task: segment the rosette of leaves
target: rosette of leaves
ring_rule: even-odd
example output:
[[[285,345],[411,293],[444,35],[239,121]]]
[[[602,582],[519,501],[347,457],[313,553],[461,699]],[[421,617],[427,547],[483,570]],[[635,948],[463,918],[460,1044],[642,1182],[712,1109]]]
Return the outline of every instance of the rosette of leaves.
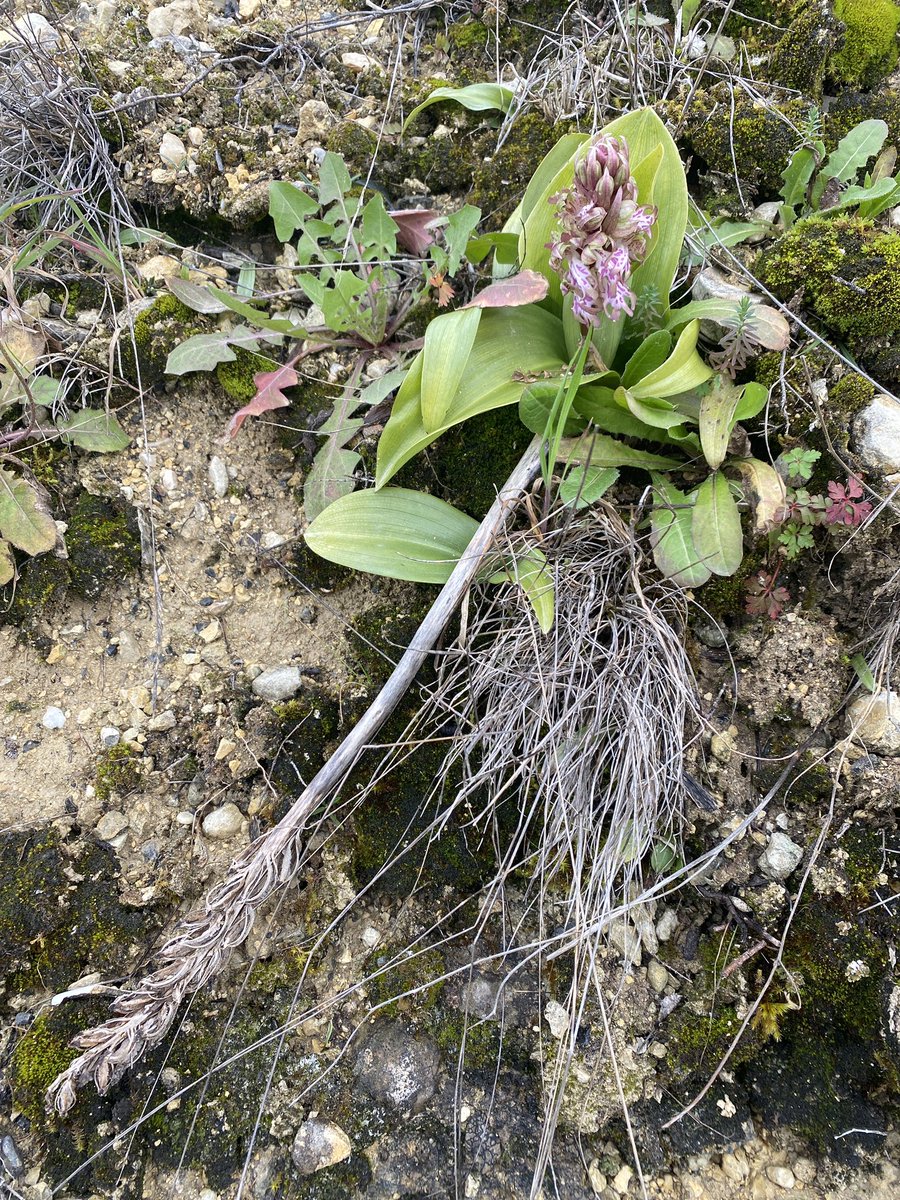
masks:
[[[378,447],[375,487],[345,496],[322,512],[307,529],[307,542],[316,553],[341,564],[398,578],[441,583],[466,549],[474,524],[435,498],[389,486],[400,467],[451,427],[497,407],[516,404],[524,424],[542,438],[561,470],[561,501],[578,506],[598,500],[624,467],[650,471],[654,498],[650,535],[658,569],[683,586],[699,586],[711,576],[736,572],[744,555],[739,500],[752,508],[755,532],[763,533],[777,520],[784,502],[784,483],[771,465],[747,456],[747,437],[734,436],[739,422],[757,414],[767,402],[767,391],[757,384],[738,386],[712,370],[696,350],[700,319],[735,319],[736,305],[713,299],[671,309],[670,297],[687,227],[688,199],[684,170],[670,134],[649,108],[616,119],[603,132],[626,140],[640,204],[655,206],[659,214],[644,261],[633,272],[629,284],[637,299],[635,315],[601,319],[584,354],[583,332],[549,262],[549,246],[557,217],[552,198],[570,185],[586,135],[566,134],[540,164],[500,237],[517,237],[519,272],[543,278],[547,289],[542,297],[499,307],[468,307],[436,317],[399,390]],[[552,624],[551,584],[532,555],[519,582],[542,601],[541,625]],[[705,461],[709,475],[684,493],[672,481],[675,470]],[[516,268],[495,262],[493,291]],[[506,574],[522,575],[522,564],[507,565]],[[786,345],[787,326],[776,335]]]
[[[55,420],[51,413],[59,407],[61,382],[42,371],[45,341],[39,327],[13,305],[0,312],[0,453],[5,461],[0,467],[0,586],[14,580],[16,572],[14,549],[32,557],[53,550],[60,536],[50,510],[48,493],[28,471],[20,453],[33,443],[56,439],[76,447],[97,452],[110,452],[124,449],[130,442],[113,414],[85,407]]]
[[[250,266],[240,275],[237,292],[184,279],[169,279],[168,288],[193,311],[226,319],[212,332],[194,335],[177,346],[168,357],[166,371],[175,375],[212,370],[221,363],[235,362],[238,349],[257,351],[295,338],[303,346],[284,363],[254,374],[255,395],[232,417],[228,432],[233,437],[246,419],[289,405],[286,390],[301,382],[295,365],[302,359],[327,347],[351,349],[356,355],[348,385],[340,390],[331,413],[318,431],[325,438],[304,487],[304,509],[310,518],[355,487],[354,473],[362,459],[350,445],[364,423],[357,411],[378,402],[399,386],[403,375],[400,367],[363,389],[357,386],[366,361],[376,352],[402,356],[401,326],[419,301],[433,288],[440,306],[448,304],[454,293],[447,280],[457,272],[481,211],[468,205],[446,217],[430,209],[388,211],[380,191],[367,193],[354,184],[342,156],[328,151],[323,157],[317,182],[274,181],[269,186],[269,210],[278,239],[283,243],[282,266],[305,301],[274,317],[268,312],[268,300],[254,298],[255,273]]]

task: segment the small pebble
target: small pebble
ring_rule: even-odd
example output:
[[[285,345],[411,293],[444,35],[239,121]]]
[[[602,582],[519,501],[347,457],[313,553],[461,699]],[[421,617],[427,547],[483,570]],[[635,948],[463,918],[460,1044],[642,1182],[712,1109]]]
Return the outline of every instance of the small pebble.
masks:
[[[243,819],[241,811],[235,804],[228,802],[212,811],[204,817],[202,824],[202,831],[207,837],[217,840],[227,840],[236,835],[242,827]]]
[[[210,460],[208,470],[209,476],[215,495],[221,498],[225,498],[229,485],[229,478],[227,468],[223,460],[217,456],[213,456]]]
[[[0,1160],[7,1171],[15,1178],[20,1177],[24,1170],[24,1165],[12,1136],[5,1135],[0,1142]]]
[[[184,165],[187,159],[187,151],[182,139],[168,131],[163,137],[159,147],[159,157],[167,166],[177,169]]]
[[[795,1177],[790,1168],[780,1165],[770,1165],[766,1167],[766,1175],[770,1181],[780,1188],[787,1190],[793,1189],[795,1182]]]
[[[110,748],[116,746],[120,740],[120,733],[119,729],[113,726],[104,726],[100,732],[101,745],[105,748]]]
[[[167,731],[175,728],[177,722],[175,714],[173,710],[170,709],[150,718],[147,728],[151,731]]]
[[[66,718],[64,712],[59,708],[55,706],[49,706],[45,711],[42,720],[43,726],[49,730],[55,730],[62,729],[66,723]]]
[[[104,841],[110,841],[126,830],[129,825],[128,818],[121,812],[112,810],[101,817],[95,828],[98,837]]]
[[[664,991],[669,982],[669,974],[665,966],[656,959],[651,959],[648,964],[647,970],[648,980],[654,991],[660,994]]]
[[[552,1036],[558,1040],[562,1039],[568,1031],[570,1024],[570,1016],[566,1009],[555,1000],[550,1000],[547,1004],[544,1011],[544,1017],[548,1024]]]
[[[664,942],[668,941],[674,934],[678,926],[678,918],[674,909],[666,908],[656,923],[656,934],[659,941]]]
[[[287,665],[283,665],[263,672],[254,679],[251,685],[253,693],[263,699],[273,703],[286,700],[294,696],[301,686],[301,675],[298,667]]]
[[[216,641],[220,637],[222,632],[220,623],[217,619],[213,619],[199,631],[199,636],[202,642],[206,644],[210,644]]]
[[[788,877],[799,864],[803,856],[803,848],[795,843],[784,833],[777,831],[771,835],[768,843],[759,860],[759,868],[766,877],[773,880],[782,880]]]
[[[346,1160],[352,1154],[352,1144],[343,1129],[332,1122],[317,1116],[304,1121],[297,1133],[290,1153],[294,1164],[301,1175],[307,1176]]]

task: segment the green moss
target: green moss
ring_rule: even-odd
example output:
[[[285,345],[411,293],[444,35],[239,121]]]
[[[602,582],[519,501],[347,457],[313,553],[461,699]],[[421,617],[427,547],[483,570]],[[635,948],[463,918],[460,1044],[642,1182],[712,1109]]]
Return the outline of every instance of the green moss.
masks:
[[[445,986],[439,978],[444,971],[444,960],[438,950],[428,950],[409,957],[371,979],[367,985],[369,1003],[371,1007],[380,1006],[378,1015],[393,1018],[413,1012],[418,1020],[435,1009]],[[378,970],[380,954],[372,957],[366,965],[367,974]],[[430,980],[436,980],[431,986],[421,987]],[[412,995],[404,997],[404,993],[415,991]]]
[[[279,365],[268,357],[237,346],[232,348],[235,355],[235,361],[219,363],[216,368],[216,377],[228,396],[237,403],[243,405],[253,398],[257,391],[254,376],[259,373],[272,371]]]
[[[142,778],[137,753],[124,743],[120,743],[105,751],[98,762],[95,777],[95,787],[97,798],[105,803],[114,795],[124,797],[138,788]]]
[[[52,620],[54,615],[61,607],[68,593],[69,571],[67,563],[51,553],[35,558],[26,558],[20,565],[20,576],[15,584],[8,584],[0,590],[0,622],[20,626],[26,637],[41,647],[46,640],[42,638],[40,631],[43,624]]]
[[[683,146],[714,173],[733,179],[736,173],[743,186],[745,196],[755,190],[775,197],[781,185],[781,174],[798,142],[795,129],[804,125],[808,112],[808,103],[803,100],[792,100],[777,105],[770,101],[755,102],[742,92],[734,93],[721,85],[698,91],[690,107],[679,139]],[[662,114],[679,120],[683,103],[679,101],[660,105]]]
[[[497,1065],[502,1048],[506,1067],[510,1065],[499,1023],[492,1021],[467,1021],[463,1012],[443,1013],[441,1019],[433,1025],[432,1034],[446,1061],[453,1063],[458,1061],[461,1048],[464,1044],[464,1069],[476,1071],[487,1071]]]
[[[846,337],[852,348],[864,346],[867,339],[896,334],[900,324],[900,234],[880,231],[870,224],[855,217],[832,217],[821,215],[798,221],[784,236],[757,258],[754,268],[760,279],[783,301],[800,293],[804,303],[829,329]]]
[[[469,20],[464,22],[455,22],[448,27],[447,34],[452,51],[465,57],[484,53],[489,44],[490,36],[483,23],[476,20]]]
[[[136,383],[138,372],[133,352],[136,347],[142,385],[156,387],[165,379],[165,365],[169,352],[190,336],[205,330],[207,323],[169,292],[157,296],[153,303],[138,314],[133,323],[134,348],[129,337],[125,335],[120,341],[123,373],[128,381]]]
[[[128,509],[82,491],[70,516],[66,536],[71,587],[86,599],[94,599],[139,568],[141,559],[140,537],[133,509]]]
[[[857,413],[871,402],[875,392],[874,384],[855,372],[849,371],[828,389],[828,403],[827,410],[829,417],[833,417],[837,428],[849,431],[850,422]]]
[[[840,26],[817,0],[813,0],[805,7],[800,9],[774,50],[771,58],[768,77],[773,81],[817,99],[821,96],[826,69],[830,56],[840,39]]]
[[[68,1039],[51,1029],[46,1015],[37,1018],[32,1026],[15,1047],[9,1064],[9,1079],[15,1105],[35,1124],[44,1119],[45,1092],[52,1082],[72,1061],[79,1052],[68,1044]]]
[[[839,140],[862,121],[869,119],[884,120],[888,127],[887,145],[900,145],[900,91],[885,88],[876,93],[864,94],[844,88],[832,99],[824,118],[824,138],[828,151],[832,150]]]
[[[900,7],[891,0],[835,0],[834,14],[846,27],[843,47],[831,57],[830,73],[838,82],[855,86],[871,87],[892,70],[898,62],[897,30],[900,25]]]
[[[709,1013],[696,1014],[687,1009],[681,1010],[672,1018],[669,1027],[667,1062],[677,1080],[682,1081],[693,1076],[709,1072],[725,1054],[741,1024],[732,1006],[722,1006]],[[748,1032],[731,1059],[731,1066],[736,1067],[752,1055],[755,1041],[753,1034]]]
[[[280,751],[271,769],[271,778],[276,787],[288,797],[295,796],[298,778],[309,780],[325,762],[340,734],[343,718],[348,719],[354,711],[351,703],[344,709],[321,688],[307,686],[298,697],[274,708],[273,716],[278,725],[274,743],[280,746]],[[285,808],[291,801],[285,800]]]
[[[411,590],[410,604],[400,606],[395,602],[376,605],[365,610],[353,619],[347,635],[350,658],[361,681],[371,690],[377,690],[384,684],[393,669],[393,661],[408,644],[429,609],[431,601],[430,594],[424,588]]]
[[[329,132],[326,141],[326,149],[341,155],[344,159],[352,176],[367,173],[376,156],[377,136],[356,122],[346,121],[338,124]]]
[[[724,577],[713,577],[698,590],[698,601],[715,620],[733,620],[745,613],[747,595],[746,590],[747,582],[762,565],[762,560],[759,554],[745,554],[740,567],[733,575]]]

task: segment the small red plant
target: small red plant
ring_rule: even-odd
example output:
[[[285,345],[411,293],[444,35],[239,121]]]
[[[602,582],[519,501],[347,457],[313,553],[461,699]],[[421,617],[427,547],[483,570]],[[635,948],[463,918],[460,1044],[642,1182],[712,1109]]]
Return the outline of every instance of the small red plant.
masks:
[[[845,486],[831,480],[828,484],[829,496],[825,513],[825,522],[830,525],[844,525],[850,527],[857,527],[868,517],[872,510],[872,504],[862,499],[864,493],[859,479],[850,476]]]
[[[773,621],[778,619],[784,607],[791,599],[790,594],[784,586],[777,586],[778,569],[773,573],[763,570],[758,572],[746,585],[747,599],[745,609],[748,614],[756,616],[766,615]]]

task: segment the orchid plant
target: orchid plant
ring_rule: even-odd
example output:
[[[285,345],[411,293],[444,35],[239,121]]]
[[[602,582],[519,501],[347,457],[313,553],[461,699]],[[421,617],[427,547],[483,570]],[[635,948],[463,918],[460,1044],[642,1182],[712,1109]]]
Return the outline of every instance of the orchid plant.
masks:
[[[750,457],[740,422],[761,412],[768,394],[759,384],[738,385],[702,360],[697,345],[701,318],[736,321],[735,305],[713,299],[672,308],[672,295],[688,219],[688,196],[684,170],[671,137],[653,110],[643,109],[616,119],[598,135],[566,134],[542,161],[498,239],[518,239],[518,268],[495,262],[492,283],[468,305],[435,317],[401,385],[379,443],[375,487],[344,496],[319,514],[306,531],[309,547],[329,560],[378,574],[428,583],[445,582],[479,524],[436,497],[389,485],[402,466],[449,428],[496,407],[518,404],[521,419],[541,440],[546,483],[558,472],[561,502],[577,506],[596,502],[626,467],[651,472],[651,544],[658,569],[684,587],[736,572],[744,554],[739,504],[752,509],[756,533],[766,533],[783,518],[785,483],[772,465]],[[486,573],[499,581],[514,575],[529,594],[543,629],[553,621],[552,581],[537,547],[516,564],[491,564]],[[788,328],[768,309],[753,329],[765,329],[770,349],[787,346]],[[698,485],[682,493],[671,473],[688,467],[693,474],[705,463],[708,473]]]

